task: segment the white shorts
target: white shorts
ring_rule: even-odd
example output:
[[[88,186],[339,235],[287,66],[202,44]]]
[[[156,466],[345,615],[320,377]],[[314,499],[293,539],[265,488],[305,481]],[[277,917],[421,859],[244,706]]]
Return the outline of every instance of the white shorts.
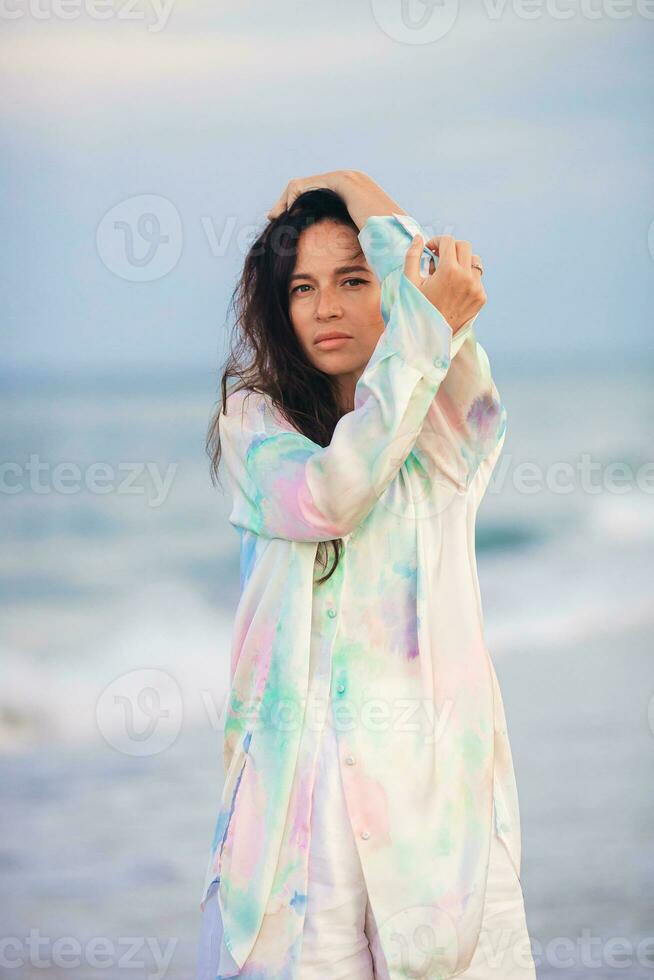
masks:
[[[361,865],[343,794],[337,744],[333,725],[325,724],[318,757],[313,797],[306,912],[298,980],[389,980],[388,965],[376,939],[376,925],[369,902]],[[505,844],[498,835],[493,834],[490,857],[485,910],[479,942],[471,964],[459,975],[460,980],[536,980],[526,923],[522,889]]]
[[[365,882],[342,787],[338,749],[334,727],[328,718],[323,728],[317,758],[312,803],[307,894],[298,980],[355,980],[373,977],[373,962],[368,938],[374,930]]]

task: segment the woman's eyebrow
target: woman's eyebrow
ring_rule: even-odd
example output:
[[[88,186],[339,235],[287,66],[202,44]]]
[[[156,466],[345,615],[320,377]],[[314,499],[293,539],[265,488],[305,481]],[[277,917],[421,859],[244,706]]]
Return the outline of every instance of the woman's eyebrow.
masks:
[[[346,265],[344,266],[339,266],[333,270],[334,275],[340,275],[346,273],[358,271],[364,272],[368,274],[370,273],[369,267],[362,265]],[[296,273],[290,276],[290,281],[297,279],[309,279],[313,280],[314,278],[311,274],[303,273]]]

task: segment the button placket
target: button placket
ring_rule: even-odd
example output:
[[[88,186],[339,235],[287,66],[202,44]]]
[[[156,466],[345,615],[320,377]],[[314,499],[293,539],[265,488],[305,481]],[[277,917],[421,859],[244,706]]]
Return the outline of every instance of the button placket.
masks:
[[[324,681],[324,703],[323,726],[327,724],[331,706],[331,694],[333,651],[339,624],[338,610],[342,584],[342,569],[343,557],[339,566],[330,578],[319,586],[317,596],[319,620],[321,624],[320,631],[320,671]]]
[[[338,749],[338,757],[342,766],[347,767],[348,775],[344,785],[344,794],[348,795],[348,784],[350,779],[356,778],[355,773],[358,760],[353,748],[339,736],[338,725],[332,709],[342,699],[348,689],[348,680],[345,666],[341,662],[335,669],[334,662],[334,655],[338,650],[337,645],[338,631],[340,624],[340,603],[344,582],[344,578],[339,576],[340,567],[329,580],[323,584],[321,615],[324,630],[321,639],[321,651],[323,670],[329,670],[331,680],[325,719],[325,724],[331,723],[335,725],[335,733]],[[363,841],[370,840],[371,830],[358,828],[355,832],[356,837]]]

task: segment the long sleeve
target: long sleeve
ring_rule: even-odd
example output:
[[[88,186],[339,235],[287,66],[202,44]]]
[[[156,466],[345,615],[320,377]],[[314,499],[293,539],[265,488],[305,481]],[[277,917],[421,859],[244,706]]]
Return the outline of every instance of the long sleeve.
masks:
[[[477,339],[475,329],[478,313],[454,333],[451,349],[451,365],[430,407],[412,453],[419,463],[435,477],[443,477],[462,491],[468,490],[479,466],[495,448],[506,430],[507,413],[493,379],[487,354]],[[382,314],[385,318],[390,315],[396,293],[398,279],[406,250],[414,234],[420,233],[426,242],[429,237],[421,226],[412,216],[395,214],[391,217],[377,216],[370,218],[360,236],[365,240],[367,258],[382,282]]]
[[[507,410],[501,399],[492,375],[488,355],[477,340],[473,325],[451,366],[429,409],[414,448],[415,454],[426,453],[431,470],[437,470],[463,492],[468,491],[479,467],[495,449],[506,432]]]
[[[329,446],[321,447],[288,425],[263,394],[235,391],[228,396],[227,413],[221,412],[219,423],[222,446],[233,497],[230,522],[266,537],[305,541],[327,540],[348,534],[365,518],[411,451],[451,361],[453,331],[441,313],[405,275],[402,268],[389,273],[396,277],[392,306],[387,311],[386,326],[356,386],[354,410],[339,419]],[[367,259],[367,223],[358,236]],[[383,224],[391,229],[391,218]]]

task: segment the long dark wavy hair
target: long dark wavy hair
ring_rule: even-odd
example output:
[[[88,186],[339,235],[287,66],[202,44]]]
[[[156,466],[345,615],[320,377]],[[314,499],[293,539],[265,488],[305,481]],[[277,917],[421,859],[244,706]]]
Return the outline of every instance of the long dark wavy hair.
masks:
[[[228,308],[235,311],[228,358],[225,363],[221,380],[222,402],[218,404],[211,419],[206,440],[206,450],[210,457],[212,483],[219,482],[218,470],[221,453],[218,419],[221,412],[226,407],[229,379],[236,378],[229,391],[245,389],[268,395],[278,411],[300,432],[322,447],[330,443],[337,422],[344,413],[339,403],[336,380],[311,363],[298,340],[289,316],[289,281],[296,263],[298,241],[303,230],[321,221],[330,220],[351,227],[358,235],[359,229],[351,217],[341,196],[328,189],[313,189],[300,194],[288,209],[268,223],[252,244],[246,256],[242,272],[233,291]],[[334,559],[329,572],[318,579],[318,583],[326,581],[336,569],[342,552],[343,542],[341,537],[319,543],[317,558],[323,570],[327,567],[328,546],[332,545]]]

